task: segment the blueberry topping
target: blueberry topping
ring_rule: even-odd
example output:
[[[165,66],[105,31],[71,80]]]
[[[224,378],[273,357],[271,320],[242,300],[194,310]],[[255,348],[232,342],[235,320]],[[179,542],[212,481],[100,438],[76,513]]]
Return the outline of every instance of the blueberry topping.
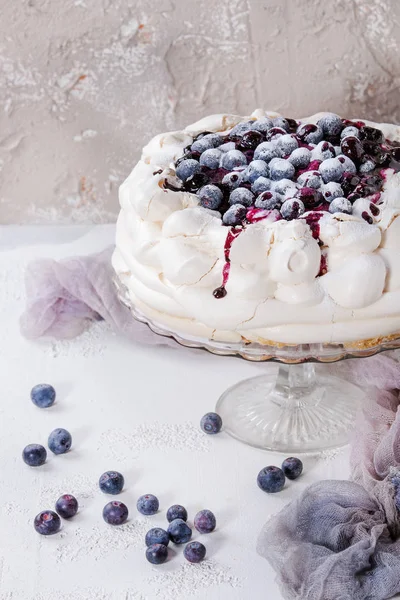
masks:
[[[233,226],[238,225],[242,223],[246,217],[247,212],[247,208],[241,204],[233,204],[223,215],[222,221],[226,225]]]
[[[56,393],[54,387],[49,384],[42,383],[34,386],[31,391],[31,400],[37,407],[42,408],[47,408],[53,405],[56,397]]]
[[[284,474],[288,479],[293,480],[297,479],[301,474],[303,470],[303,465],[302,461],[298,458],[294,457],[289,457],[284,460],[282,464],[282,469]]]
[[[283,218],[287,220],[292,220],[297,218],[302,215],[305,211],[305,207],[302,201],[298,199],[294,198],[293,199],[289,199],[284,202],[281,207],[280,211]]]
[[[171,541],[176,544],[181,544],[185,543],[189,541],[192,535],[192,531],[191,529],[184,520],[178,518],[169,523],[168,530],[167,530]]]
[[[359,138],[360,137],[360,133],[359,129],[353,126],[346,126],[342,131],[340,135],[341,140],[349,136],[357,137]]]
[[[321,141],[315,148],[313,151],[313,157],[315,154],[315,157],[322,161],[327,159],[329,158],[333,158],[336,156],[336,152],[334,146],[328,142],[326,141]]]
[[[306,148],[297,148],[289,155],[288,159],[293,165],[297,169],[302,169],[306,168],[309,164],[311,160],[311,151]]]
[[[268,178],[269,174],[269,168],[267,164],[262,160],[253,160],[248,166],[246,170],[246,178],[250,183],[254,183],[259,177],[263,177]]]
[[[286,157],[290,155],[294,150],[298,149],[298,142],[294,135],[290,134],[285,134],[278,138],[276,145],[282,157]]]
[[[204,173],[196,173],[189,178],[185,182],[185,190],[192,193],[196,193],[200,188],[208,183],[209,177]]]
[[[295,173],[295,168],[288,160],[276,158],[271,161],[269,167],[270,165],[270,178],[273,180],[279,180],[283,178],[292,179]]]
[[[243,187],[239,187],[232,191],[229,197],[229,205],[238,204],[249,207],[253,204],[254,199],[254,195],[251,191]]]
[[[254,130],[264,133],[268,132],[273,126],[272,120],[267,117],[263,117],[263,118],[258,119],[255,121],[253,121],[252,128]]]
[[[120,525],[126,522],[128,517],[129,512],[127,507],[124,503],[117,501],[111,501],[104,507],[103,512],[103,518],[105,522],[111,525]]]
[[[319,205],[323,201],[323,197],[320,191],[314,188],[310,187],[301,187],[296,193],[295,197],[301,201],[307,210],[309,210]]]
[[[236,147],[234,142],[232,141],[228,141],[218,147],[218,150],[225,153],[231,150],[235,150]]]
[[[257,477],[257,483],[260,489],[268,493],[275,493],[280,492],[283,488],[285,484],[285,476],[283,470],[275,466],[267,466],[260,471]]]
[[[246,132],[252,129],[253,127],[254,122],[255,121],[252,120],[248,121],[239,123],[232,128],[229,135],[232,136],[241,136]]]
[[[337,157],[339,161],[343,166],[345,172],[347,172],[355,174],[357,173],[357,169],[356,166],[352,160],[347,156],[343,155],[340,155]]]
[[[140,497],[137,502],[137,509],[141,514],[146,515],[152,515],[156,514],[159,508],[159,501],[157,497],[151,494],[147,494]]]
[[[194,541],[187,544],[184,549],[184,556],[189,562],[194,563],[198,563],[202,561],[205,557],[206,553],[206,548],[202,543]]]
[[[370,207],[370,213],[371,211],[372,215],[376,217],[377,216],[380,214],[380,210],[375,204],[371,203],[370,204],[369,209]]]
[[[58,514],[50,510],[40,512],[35,518],[34,521],[34,527],[37,532],[42,535],[52,535],[60,531],[61,525],[61,520]]]
[[[327,202],[331,202],[334,198],[341,197],[344,195],[343,190],[340,184],[336,182],[329,182],[322,187],[322,193],[324,198]]]
[[[265,177],[260,177],[255,180],[251,187],[251,191],[255,194],[257,195],[262,192],[270,189],[271,187],[271,180]]]
[[[203,131],[205,132],[201,132],[194,137],[193,140],[194,142],[208,135],[216,135],[212,133],[214,132],[207,131]]]
[[[273,142],[263,142],[255,149],[254,156],[254,161],[259,159],[264,161],[268,163],[274,158],[279,158],[279,152],[276,146]]]
[[[46,461],[47,455],[47,451],[42,445],[38,444],[29,444],[23,449],[22,457],[25,463],[29,466],[35,467],[43,465]]]
[[[176,168],[176,176],[183,181],[185,181],[192,176],[200,171],[201,168],[199,162],[193,159],[189,158],[181,162]]]
[[[300,186],[305,187],[311,187],[316,189],[320,188],[323,183],[322,177],[318,171],[308,171],[303,173],[298,177],[297,182]]]
[[[215,530],[216,524],[216,519],[214,514],[209,510],[205,509],[198,512],[195,516],[194,521],[194,525],[197,530],[198,531],[203,534],[210,533]]]
[[[303,143],[310,144],[310,143],[317,144],[322,140],[323,136],[323,132],[321,128],[314,124],[304,124],[299,126],[296,133],[298,137]]]
[[[272,188],[276,193],[284,196],[289,189],[293,192],[293,196],[298,188],[298,187],[296,183],[289,179],[284,178],[275,182],[273,182]]]
[[[168,522],[171,522],[176,519],[180,519],[187,522],[188,514],[186,510],[183,506],[179,505],[172,505],[167,511],[167,518]]]
[[[154,544],[163,544],[164,546],[168,546],[170,540],[167,531],[161,528],[157,527],[149,530],[146,534],[145,539],[145,543],[148,547]]]
[[[276,140],[283,135],[286,135],[287,131],[285,129],[273,126],[267,133],[266,136],[267,141],[269,141]]]
[[[322,129],[323,133],[328,136],[338,136],[341,132],[343,128],[343,123],[341,118],[337,115],[333,113],[328,113],[322,117],[318,122],[318,126]]]
[[[67,452],[70,450],[72,443],[72,438],[70,433],[66,430],[62,428],[59,428],[52,431],[49,436],[48,441],[48,445],[50,450],[55,454],[62,454]]]
[[[392,157],[396,162],[400,162],[400,147],[393,147],[390,152]]]
[[[77,499],[73,496],[69,494],[65,494],[59,497],[55,505],[55,508],[57,512],[62,518],[67,519],[71,518],[77,514],[78,510],[78,503]]]
[[[384,137],[382,131],[376,128],[371,127],[367,126],[362,126],[359,131],[359,136],[361,140],[365,140],[379,144],[384,141]]]
[[[268,210],[279,209],[282,203],[278,196],[275,192],[271,191],[265,191],[260,194],[257,198],[255,202],[255,207],[258,208]]]
[[[243,180],[243,172],[235,171],[228,173],[224,176],[222,180],[222,184],[227,186],[228,189],[231,190],[235,189],[240,186]]]
[[[342,178],[343,174],[345,170],[343,166],[338,157],[334,157],[326,160],[321,163],[319,167],[319,171],[325,184],[331,181],[340,182]]]
[[[350,158],[354,163],[358,165],[361,161],[364,155],[364,151],[362,143],[356,136],[350,136],[345,138],[341,141],[341,145],[342,153],[346,156]]]
[[[122,474],[118,472],[114,471],[107,471],[100,476],[99,483],[100,490],[104,493],[115,495],[120,493],[124,486],[124,478]]]
[[[353,213],[352,212],[352,205],[349,199],[342,197],[338,197],[334,199],[333,199],[329,207],[329,212],[333,213],[337,213],[339,212],[349,214]]]
[[[368,173],[372,171],[376,168],[376,165],[374,161],[370,158],[365,158],[361,164],[359,168],[360,173],[364,174]]]
[[[200,156],[199,162],[201,166],[205,166],[211,169],[217,169],[220,163],[222,154],[220,150],[216,148],[206,149]]]
[[[291,128],[289,123],[287,119],[283,117],[277,117],[272,119],[273,127],[278,128],[280,128],[287,132],[289,132]]]
[[[214,185],[206,185],[197,192],[200,199],[200,205],[206,208],[213,210],[217,210],[220,206],[222,202],[223,198],[223,193],[220,188]]]
[[[240,145],[242,149],[254,149],[262,142],[264,138],[262,133],[255,130],[251,130],[244,133],[240,141]]]
[[[213,412],[209,412],[202,417],[200,424],[201,428],[205,433],[210,434],[215,434],[219,433],[222,427],[222,419],[218,414]]]
[[[241,151],[237,150],[231,150],[226,153],[222,153],[220,166],[227,170],[232,170],[236,167],[241,167],[239,166],[247,165],[247,160],[245,155]]]
[[[166,545],[160,543],[156,543],[148,546],[145,553],[147,561],[152,564],[159,565],[165,563],[168,557],[168,549]]]
[[[370,224],[373,224],[373,218],[369,215],[367,211],[363,211],[361,214],[362,218]]]

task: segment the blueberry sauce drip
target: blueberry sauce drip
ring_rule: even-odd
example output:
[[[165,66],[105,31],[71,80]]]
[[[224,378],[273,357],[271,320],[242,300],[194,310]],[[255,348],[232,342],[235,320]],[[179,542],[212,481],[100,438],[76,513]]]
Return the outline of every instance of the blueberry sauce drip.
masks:
[[[233,242],[240,234],[243,230],[243,227],[240,228],[232,227],[228,232],[224,246],[224,252],[225,262],[222,273],[222,285],[214,290],[213,294],[216,299],[220,299],[226,296],[227,292],[226,287],[229,278],[230,268],[230,253]]]

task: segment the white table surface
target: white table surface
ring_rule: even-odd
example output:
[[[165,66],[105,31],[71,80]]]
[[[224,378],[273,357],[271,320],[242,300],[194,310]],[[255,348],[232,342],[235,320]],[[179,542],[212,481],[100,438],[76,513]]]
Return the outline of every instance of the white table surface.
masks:
[[[192,596],[200,600],[266,598],[276,600],[281,598],[270,565],[256,553],[256,539],[266,520],[299,494],[309,483],[325,478],[346,478],[348,474],[347,449],[304,458],[305,472],[298,482],[290,482],[281,494],[267,495],[257,488],[256,475],[263,466],[280,463],[283,457],[248,447],[223,434],[208,437],[199,430],[199,420],[204,413],[214,409],[217,398],[230,384],[277,366],[265,364],[258,365],[239,360],[181,348],[145,347],[129,343],[113,334],[105,323],[99,323],[79,338],[68,342],[28,342],[20,336],[18,318],[24,307],[23,271],[31,259],[41,257],[59,258],[101,250],[113,241],[114,226],[72,227],[9,227],[0,227],[0,600],[111,600],[186,599]],[[157,568],[144,559],[144,533],[153,526],[166,526],[165,510],[174,502],[187,506],[190,521],[200,508],[209,508],[217,515],[217,531],[207,536],[193,535],[207,546],[208,559],[200,565],[191,565],[184,560],[181,547],[174,547],[172,559]],[[119,498],[130,508],[130,522],[118,528],[106,525],[102,519],[102,507],[112,498],[101,493],[96,484],[101,473],[112,468],[125,474],[126,486]],[[43,509],[52,508],[60,493],[73,493],[79,499],[80,511],[72,521],[63,523],[62,532],[48,538],[38,535],[33,529],[33,517]],[[21,452],[26,443],[46,443],[48,433],[56,427],[66,427],[73,435],[73,450],[64,456],[49,455],[45,466],[31,469],[22,462]],[[57,390],[57,403],[47,411],[36,408],[29,399],[30,387],[39,382],[51,382]],[[136,499],[144,493],[153,493],[160,498],[160,513],[153,517],[142,517],[136,510]]]

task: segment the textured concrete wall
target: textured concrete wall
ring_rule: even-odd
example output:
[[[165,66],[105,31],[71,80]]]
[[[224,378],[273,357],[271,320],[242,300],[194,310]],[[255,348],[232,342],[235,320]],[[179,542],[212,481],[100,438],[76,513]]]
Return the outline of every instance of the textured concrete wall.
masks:
[[[208,113],[228,111],[247,113],[260,106],[280,111],[289,116],[299,116],[322,110],[332,110],[349,117],[358,116],[400,122],[399,84],[400,1],[389,0],[177,0],[0,0],[0,223],[49,222],[101,222],[114,220],[118,211],[117,187],[133,166],[146,139],[160,131],[179,127]]]

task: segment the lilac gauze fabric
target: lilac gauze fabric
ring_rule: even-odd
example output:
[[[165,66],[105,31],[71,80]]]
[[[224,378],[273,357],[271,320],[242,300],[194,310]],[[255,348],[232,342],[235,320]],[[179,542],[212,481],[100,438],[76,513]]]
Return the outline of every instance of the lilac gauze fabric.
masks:
[[[322,481],[312,485],[297,499],[266,524],[258,539],[258,552],[270,562],[276,572],[284,598],[292,600],[381,600],[391,598],[400,591],[400,514],[396,507],[400,505],[400,365],[392,355],[380,356],[350,361],[330,369],[367,388],[368,394],[360,413],[351,453],[351,481]]]
[[[28,267],[25,278],[27,301],[27,307],[20,321],[21,332],[27,339],[37,339],[43,337],[62,339],[72,338],[82,333],[94,321],[104,320],[110,324],[115,331],[123,334],[136,342],[147,344],[163,344],[176,346],[176,342],[171,339],[154,334],[147,326],[133,319],[129,309],[120,302],[113,282],[114,274],[111,264],[112,246],[98,254],[66,259],[62,261],[43,259],[32,262]]]

